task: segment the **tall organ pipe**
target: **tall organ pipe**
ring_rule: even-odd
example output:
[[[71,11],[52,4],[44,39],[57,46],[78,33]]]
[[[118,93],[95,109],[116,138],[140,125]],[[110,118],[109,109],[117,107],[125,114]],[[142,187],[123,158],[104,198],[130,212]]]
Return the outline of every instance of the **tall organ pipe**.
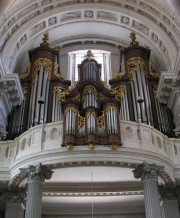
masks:
[[[151,110],[151,106],[150,99],[148,98],[148,94],[147,94],[149,91],[147,86],[146,83],[144,75],[142,75],[142,82],[144,93],[144,100],[146,108],[147,114],[147,121],[150,125],[152,122]]]
[[[137,83],[137,79],[136,72],[135,70],[133,78],[134,82],[134,86],[135,96],[135,100],[137,108],[137,114],[138,122],[141,122],[142,121],[141,116],[141,110],[140,106],[137,102],[139,95],[139,93]]]
[[[142,104],[141,102],[140,104],[142,116],[142,121],[145,123],[147,123],[147,118],[146,114],[144,101],[145,101],[144,93],[143,88],[142,82],[143,72],[142,73],[138,64],[136,69],[137,69],[136,75],[137,73],[137,78],[139,89],[139,95],[143,100]]]
[[[124,96],[125,102],[125,106],[127,113],[127,120],[130,120],[129,113],[129,107],[128,103],[127,92],[125,92]]]
[[[132,95],[132,97],[134,112],[135,119],[136,123],[138,120],[138,116],[137,105],[135,93],[134,82],[135,81],[132,81],[130,82],[131,88],[132,93],[131,91]]]

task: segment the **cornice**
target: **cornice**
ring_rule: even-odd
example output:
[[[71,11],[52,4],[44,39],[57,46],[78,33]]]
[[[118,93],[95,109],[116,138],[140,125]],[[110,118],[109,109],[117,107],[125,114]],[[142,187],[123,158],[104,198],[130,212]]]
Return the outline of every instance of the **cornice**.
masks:
[[[51,164],[46,165],[48,168],[54,170],[52,169],[64,168],[86,166],[103,166],[120,167],[131,168],[135,168],[137,167],[139,163],[131,162],[107,161],[100,161],[96,160],[98,161],[80,161],[74,162],[76,161],[68,162],[63,162],[59,163]],[[23,179],[21,175],[19,174],[18,174],[13,178],[11,179],[10,184],[11,185],[13,185],[18,186],[22,180]],[[169,175],[165,172],[164,172],[160,175],[165,182],[165,183],[170,184],[174,183],[173,182]]]
[[[151,19],[147,17],[147,12],[149,9],[149,14],[153,14],[153,7],[148,7],[147,5],[145,9],[143,4],[135,4],[136,10],[134,11],[127,7],[126,8],[126,4],[129,5],[128,1],[124,1],[121,7],[116,7],[111,5],[109,9],[109,5],[100,3],[88,3],[89,7],[94,10],[100,10],[105,13],[109,11],[108,13],[113,13],[117,15],[117,22],[125,27],[136,31],[152,43],[157,48],[155,49],[160,49],[161,54],[165,59],[168,64],[172,58],[171,63],[173,65],[175,54],[175,50],[170,52],[171,48],[165,48],[172,43],[174,43],[176,37],[170,40],[168,33],[178,34],[179,32],[175,33],[174,30],[169,31],[169,28],[176,28],[176,31],[178,31],[175,24],[167,24],[167,20],[155,23]],[[14,49],[14,53],[10,55],[11,63],[15,60],[15,57],[19,52],[27,43],[31,38],[30,33],[34,23],[38,23],[38,21],[44,23],[41,30],[35,34],[33,34],[33,37],[38,35],[42,33],[48,27],[50,29],[58,26],[60,18],[60,12],[63,14],[67,13],[72,10],[81,10],[81,15],[80,19],[83,23],[84,21],[83,11],[87,10],[87,4],[74,4],[72,0],[71,4],[66,4],[62,5],[62,1],[59,5],[59,7],[61,3],[61,8],[58,8],[58,3],[54,2],[51,4],[43,5],[37,4],[36,11],[38,10],[38,13],[33,15],[33,17],[27,13],[22,16],[30,16],[26,23],[19,23],[21,17],[15,19],[10,22],[10,26],[5,28],[2,35],[2,39],[6,40],[7,46],[2,49],[4,50],[3,55],[5,60],[8,53],[9,47],[14,46],[14,40],[17,36],[16,48]],[[119,12],[119,8],[120,8],[122,12],[122,16],[125,16],[132,21],[128,23],[122,23]],[[49,22],[48,17],[57,17],[57,21],[56,24],[50,25]],[[144,17],[148,26],[148,28],[138,21],[142,19]],[[50,5],[55,8],[48,11],[43,11],[47,5],[50,6]],[[149,27],[154,25],[158,31],[153,32]],[[5,32],[8,30],[9,39],[5,36]],[[157,15],[160,16],[156,19],[164,19],[165,15],[161,16]],[[111,21],[108,17],[103,19],[114,23],[114,21]],[[9,67],[12,71],[12,67],[9,62],[9,66],[6,66],[7,70]],[[13,44],[11,45],[10,39],[12,35],[13,39]],[[175,22],[170,17],[168,22]],[[143,9],[145,13],[138,14],[137,12],[143,11]],[[163,41],[168,41],[170,42],[163,44]],[[128,14],[132,14],[133,18],[128,15]],[[144,30],[149,31],[148,35]],[[29,8],[32,14],[33,10]],[[162,22],[164,25],[159,26]],[[34,1],[32,4],[37,2]],[[28,25],[29,29],[27,30]],[[8,23],[4,24],[7,25]],[[100,21],[103,22],[103,20]],[[174,46],[177,47],[177,45]]]
[[[159,81],[157,93],[157,97],[159,98],[161,102],[167,104],[169,108],[172,108],[172,106],[174,99],[176,93],[179,86],[180,80],[180,52],[178,52],[178,56],[177,56],[174,68],[172,72],[161,72],[161,76]]]

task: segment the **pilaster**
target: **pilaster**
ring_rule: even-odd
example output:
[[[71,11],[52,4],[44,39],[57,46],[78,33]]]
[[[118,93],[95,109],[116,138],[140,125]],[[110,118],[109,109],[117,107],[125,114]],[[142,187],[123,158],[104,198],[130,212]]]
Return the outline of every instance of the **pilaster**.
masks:
[[[179,208],[178,206],[177,195],[176,191],[174,187],[166,187],[160,186],[159,191],[160,191],[161,199],[161,204],[162,218],[179,218],[180,216]]]
[[[5,217],[6,218],[12,218],[16,217],[20,218],[24,218],[24,208],[25,210],[24,204],[25,192],[24,192],[20,190],[16,189],[17,190],[8,191],[4,193],[4,197],[6,202]]]

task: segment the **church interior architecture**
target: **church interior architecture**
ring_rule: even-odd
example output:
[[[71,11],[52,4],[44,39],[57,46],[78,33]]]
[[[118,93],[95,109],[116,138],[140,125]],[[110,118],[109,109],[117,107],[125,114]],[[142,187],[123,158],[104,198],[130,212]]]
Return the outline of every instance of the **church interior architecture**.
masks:
[[[0,218],[180,218],[180,0],[175,0],[0,0]]]

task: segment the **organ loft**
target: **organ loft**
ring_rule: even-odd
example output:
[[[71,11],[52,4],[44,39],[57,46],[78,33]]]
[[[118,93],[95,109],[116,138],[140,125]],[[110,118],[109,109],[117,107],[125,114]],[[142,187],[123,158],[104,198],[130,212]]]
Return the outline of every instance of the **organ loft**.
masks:
[[[20,75],[24,94],[24,99],[21,105],[15,107],[10,116],[10,123],[8,131],[8,138],[12,139],[32,127],[38,125],[52,122],[63,121],[63,146],[66,146],[70,151],[74,146],[83,145],[88,145],[91,150],[96,145],[107,145],[114,149],[121,145],[120,126],[119,119],[124,120],[147,124],[154,127],[167,135],[172,135],[173,125],[170,118],[171,114],[167,107],[159,102],[155,96],[159,79],[159,74],[150,61],[150,48],[140,46],[136,39],[136,35],[133,31],[130,36],[131,39],[130,46],[126,48],[120,48],[120,68],[118,73],[109,82],[101,80],[101,65],[96,61],[92,52],[88,50],[81,64],[78,65],[78,79],[72,86],[70,81],[65,79],[60,70],[59,57],[59,48],[50,48],[48,41],[48,33],[45,33],[42,42],[39,47],[29,50],[29,57],[30,63],[28,67],[27,72]]]

